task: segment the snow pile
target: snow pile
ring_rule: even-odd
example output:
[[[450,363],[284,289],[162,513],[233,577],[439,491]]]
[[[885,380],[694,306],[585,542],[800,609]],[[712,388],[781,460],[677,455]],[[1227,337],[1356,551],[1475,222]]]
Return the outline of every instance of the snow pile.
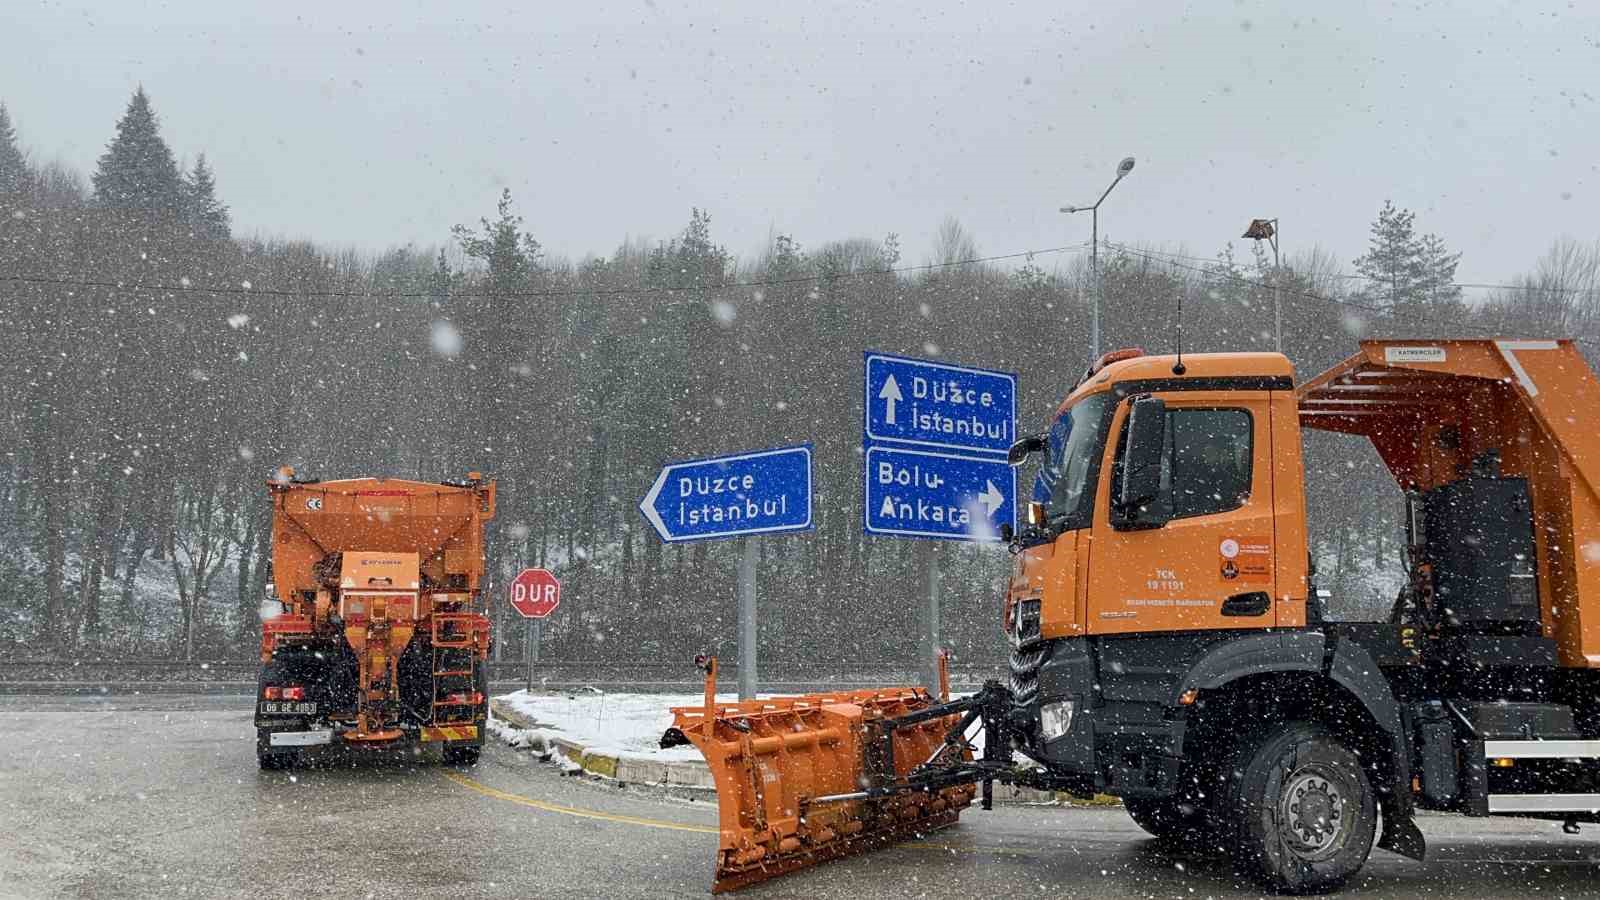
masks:
[[[560,738],[582,746],[585,750],[619,758],[660,762],[702,760],[700,752],[690,745],[663,750],[657,745],[663,733],[672,723],[671,706],[702,706],[703,694],[665,694],[607,693],[591,688],[581,692],[541,693],[516,692],[496,698],[516,712],[534,721],[538,727],[517,730],[503,722],[491,723],[491,731],[515,747],[530,749],[546,757],[555,752],[554,740]],[[975,724],[971,738],[981,753],[982,729]],[[718,694],[718,702],[736,702],[736,694]]]
[[[623,758],[662,762],[701,760],[700,752],[690,745],[663,750],[658,745],[663,732],[672,724],[671,706],[700,706],[704,700],[703,694],[666,694],[608,693],[591,688],[581,692],[551,693],[516,692],[496,698],[516,712],[534,721],[538,727],[522,730],[498,723],[512,738],[497,730],[496,734],[514,745],[549,755],[554,749],[554,741],[559,738],[582,746],[587,751]],[[721,694],[717,700],[730,703],[738,700],[735,694]]]

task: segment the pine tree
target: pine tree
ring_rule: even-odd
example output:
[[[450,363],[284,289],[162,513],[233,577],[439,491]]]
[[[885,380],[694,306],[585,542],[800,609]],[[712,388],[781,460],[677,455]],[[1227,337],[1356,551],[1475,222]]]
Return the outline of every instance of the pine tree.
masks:
[[[207,241],[226,241],[231,234],[228,208],[216,198],[214,174],[202,152],[198,157],[192,170],[184,174],[182,184],[186,215],[191,236]]]
[[[15,132],[7,109],[4,104],[0,104],[0,197],[14,196],[21,193],[27,184],[28,172],[26,159],[17,142]]]
[[[141,86],[134,94],[116,128],[116,135],[98,161],[98,169],[93,178],[96,199],[104,206],[121,212],[160,216],[174,216],[180,212],[183,193],[182,179],[171,151],[159,133],[159,123]]]
[[[1422,294],[1424,302],[1431,311],[1437,312],[1454,311],[1461,306],[1462,289],[1454,283],[1456,270],[1462,254],[1449,252],[1441,238],[1433,234],[1426,234],[1419,241],[1419,254],[1423,270]]]
[[[1383,306],[1396,316],[1420,321],[1423,317],[1453,314],[1460,311],[1460,288],[1453,284],[1460,253],[1451,254],[1441,238],[1434,234],[1418,235],[1415,230],[1415,213],[1386,202],[1372,226],[1368,251],[1353,262],[1357,271],[1371,282],[1360,294],[1368,302]]]
[[[1372,225],[1368,251],[1353,261],[1358,273],[1373,282],[1362,294],[1396,311],[1408,306],[1414,301],[1424,274],[1419,257],[1420,252],[1414,229],[1414,212],[1394,207],[1391,201],[1386,201]]]

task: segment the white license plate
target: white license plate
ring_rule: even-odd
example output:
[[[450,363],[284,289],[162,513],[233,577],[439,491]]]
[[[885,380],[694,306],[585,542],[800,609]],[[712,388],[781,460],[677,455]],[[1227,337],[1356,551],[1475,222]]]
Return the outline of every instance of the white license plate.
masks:
[[[263,715],[314,715],[317,711],[317,702],[277,701],[262,701],[259,705],[259,712]]]
[[[304,746],[323,745],[331,743],[333,734],[331,729],[296,732],[280,732],[272,733],[269,738],[269,746]]]

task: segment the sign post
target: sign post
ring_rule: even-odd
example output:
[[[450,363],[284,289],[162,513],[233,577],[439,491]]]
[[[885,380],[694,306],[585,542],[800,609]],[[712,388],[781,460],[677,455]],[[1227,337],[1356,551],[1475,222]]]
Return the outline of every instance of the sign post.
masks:
[[[538,661],[541,638],[541,629],[542,620],[538,618],[527,618],[525,635],[526,647],[526,666],[527,670],[526,691],[531,693],[534,685],[534,679],[535,665]]]
[[[540,568],[528,568],[519,573],[509,586],[509,604],[527,620],[526,639],[527,678],[525,690],[532,692],[534,682],[534,664],[538,661],[539,645],[542,635],[542,620],[550,615],[559,605],[561,588],[560,581],[548,570]]]
[[[974,542],[999,542],[1001,525],[1016,526],[1016,474],[1004,457],[1015,438],[1017,380],[1014,374],[872,352],[865,353],[863,445],[864,451],[864,531],[871,535]],[[940,609],[941,590],[937,547],[928,547],[924,553],[925,595],[919,603],[924,675],[929,691],[939,691]]]
[[[741,699],[754,699],[757,692],[757,655],[756,572],[759,550],[757,535],[808,530],[812,528],[812,447],[808,444],[672,463],[663,467],[638,508],[662,540],[669,543],[742,537],[744,541],[737,582],[738,617],[739,687]]]
[[[758,537],[748,536],[743,539],[742,555],[738,571],[738,641],[739,671],[738,682],[740,699],[754,699],[757,693],[758,650],[757,643],[756,584],[756,572],[759,554]]]

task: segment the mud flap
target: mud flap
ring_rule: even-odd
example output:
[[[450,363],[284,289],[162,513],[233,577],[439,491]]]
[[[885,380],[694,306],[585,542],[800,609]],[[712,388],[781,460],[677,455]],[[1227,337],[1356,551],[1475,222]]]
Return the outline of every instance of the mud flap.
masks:
[[[1383,813],[1383,828],[1378,844],[1379,848],[1392,852],[1419,862],[1424,861],[1426,846],[1425,838],[1409,815],[1398,814],[1389,808],[1391,804],[1384,804]]]
[[[674,723],[662,743],[692,743],[706,759],[717,788],[720,838],[713,892],[730,891],[838,857],[871,850],[953,824],[977,792],[972,784],[867,797],[869,790],[897,782],[937,753],[959,716],[941,717],[887,731],[874,724],[928,708],[933,699],[920,688],[891,689],[797,696],[672,709]]]

